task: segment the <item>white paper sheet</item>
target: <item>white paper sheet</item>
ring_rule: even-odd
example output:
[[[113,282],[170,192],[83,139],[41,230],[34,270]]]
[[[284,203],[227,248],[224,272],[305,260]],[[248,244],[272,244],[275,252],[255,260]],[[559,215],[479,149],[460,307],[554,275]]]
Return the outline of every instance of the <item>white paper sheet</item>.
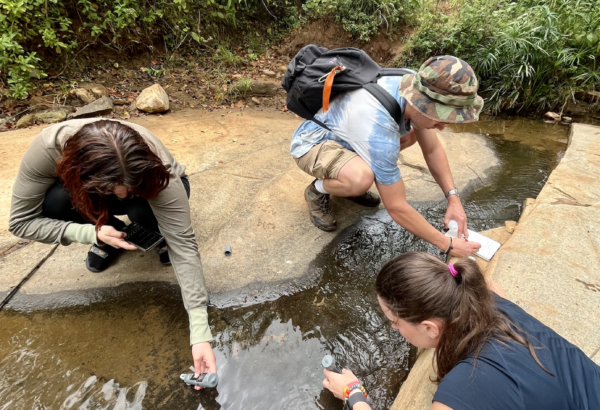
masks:
[[[494,255],[502,245],[500,243],[471,230],[468,230],[469,238],[468,240],[471,242],[475,242],[481,244],[481,249],[475,254],[486,261],[490,261]],[[456,237],[451,230],[445,235],[451,237]]]

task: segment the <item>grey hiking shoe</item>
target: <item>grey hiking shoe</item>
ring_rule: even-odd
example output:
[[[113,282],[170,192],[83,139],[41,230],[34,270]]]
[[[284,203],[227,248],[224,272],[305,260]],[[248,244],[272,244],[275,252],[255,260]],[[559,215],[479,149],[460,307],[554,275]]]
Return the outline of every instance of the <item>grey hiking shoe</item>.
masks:
[[[326,231],[332,231],[336,229],[337,224],[331,208],[330,199],[330,194],[322,194],[318,192],[312,182],[305,190],[305,198],[308,204],[310,218],[313,224],[320,229]]]
[[[359,196],[353,197],[348,197],[346,198],[360,205],[367,207],[377,207],[381,203],[381,199],[379,195],[368,191],[364,194]]]

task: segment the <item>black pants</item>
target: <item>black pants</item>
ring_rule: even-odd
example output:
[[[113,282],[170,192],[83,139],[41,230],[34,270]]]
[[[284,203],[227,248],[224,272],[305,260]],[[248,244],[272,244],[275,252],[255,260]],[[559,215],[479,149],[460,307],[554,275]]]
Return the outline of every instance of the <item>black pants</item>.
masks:
[[[124,199],[119,199],[116,195],[112,195],[107,198],[106,202],[109,214],[109,221],[105,224],[111,226],[118,230],[124,229],[125,224],[114,216],[117,215],[127,215],[130,220],[139,224],[145,228],[159,233],[158,222],[147,200],[136,197]],[[89,223],[80,213],[73,208],[69,193],[63,185],[61,181],[56,181],[46,193],[42,206],[42,215],[49,218],[54,219],[73,222],[82,224]],[[181,179],[189,199],[190,193],[190,185],[187,177],[182,177]]]

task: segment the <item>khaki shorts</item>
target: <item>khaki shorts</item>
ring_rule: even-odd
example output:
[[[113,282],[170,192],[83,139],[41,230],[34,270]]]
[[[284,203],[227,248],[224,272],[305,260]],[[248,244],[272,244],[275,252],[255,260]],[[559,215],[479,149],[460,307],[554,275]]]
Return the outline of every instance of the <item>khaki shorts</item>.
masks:
[[[315,146],[303,156],[299,158],[294,158],[300,169],[306,173],[319,179],[336,179],[343,166],[349,161],[359,155],[347,149],[335,141],[329,140]]]

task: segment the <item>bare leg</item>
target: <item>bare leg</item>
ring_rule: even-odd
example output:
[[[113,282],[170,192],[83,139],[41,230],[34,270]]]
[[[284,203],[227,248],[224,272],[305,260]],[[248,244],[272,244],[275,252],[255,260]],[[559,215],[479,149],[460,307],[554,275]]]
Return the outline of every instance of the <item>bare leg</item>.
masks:
[[[350,197],[359,196],[367,192],[374,182],[374,173],[368,165],[360,156],[357,156],[345,164],[340,171],[336,179],[324,179],[324,189],[331,194],[340,197]]]

